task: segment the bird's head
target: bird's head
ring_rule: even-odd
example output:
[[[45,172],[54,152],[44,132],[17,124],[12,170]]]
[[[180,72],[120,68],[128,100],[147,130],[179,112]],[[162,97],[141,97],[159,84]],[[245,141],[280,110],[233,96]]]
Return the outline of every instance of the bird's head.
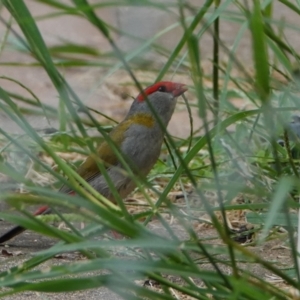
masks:
[[[176,104],[177,97],[183,94],[187,90],[187,86],[185,84],[172,82],[168,81],[162,81],[154,84],[148,87],[141,93],[136,97],[130,109],[128,116],[139,114],[153,115],[150,104],[164,124],[167,125],[170,120],[175,108]]]

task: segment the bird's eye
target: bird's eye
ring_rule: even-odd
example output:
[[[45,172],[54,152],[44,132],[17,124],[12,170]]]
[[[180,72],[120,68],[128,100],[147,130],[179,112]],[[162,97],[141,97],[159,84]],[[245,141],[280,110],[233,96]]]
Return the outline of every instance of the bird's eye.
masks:
[[[165,86],[160,86],[158,89],[158,91],[162,92],[166,92],[167,90]]]

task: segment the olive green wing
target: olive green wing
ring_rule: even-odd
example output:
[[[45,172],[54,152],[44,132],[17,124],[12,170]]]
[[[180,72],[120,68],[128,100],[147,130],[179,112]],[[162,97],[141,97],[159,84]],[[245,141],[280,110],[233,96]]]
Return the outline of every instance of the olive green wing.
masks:
[[[97,176],[101,174],[96,162],[100,163],[102,162],[106,169],[110,166],[117,165],[118,161],[117,157],[114,152],[106,141],[104,141],[98,146],[96,153],[92,154],[81,164],[77,170],[77,172],[85,181],[89,182]],[[117,146],[121,145],[124,138],[124,134],[128,126],[124,127],[124,123],[120,123],[109,135],[111,139],[114,143]],[[63,185],[59,191],[66,193],[71,193],[72,191],[67,185]],[[119,132],[123,132],[123,135],[119,134]],[[97,159],[94,157],[97,156]]]

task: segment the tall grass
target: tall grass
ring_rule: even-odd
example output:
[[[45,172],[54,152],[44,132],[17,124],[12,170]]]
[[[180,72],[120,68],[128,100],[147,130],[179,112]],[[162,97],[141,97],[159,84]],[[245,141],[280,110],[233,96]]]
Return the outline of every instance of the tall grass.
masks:
[[[147,40],[131,53],[124,54],[112,36],[118,30],[98,17],[97,12],[109,6],[138,5],[133,1],[93,2],[74,0],[68,4],[53,0],[36,1],[40,4],[55,7],[55,13],[34,18],[25,1],[10,1],[2,0],[2,4],[10,14],[9,18],[1,17],[2,26],[7,25],[1,48],[5,48],[10,34],[18,41],[15,50],[23,51],[35,59],[32,65],[44,69],[59,97],[59,130],[49,138],[40,134],[31,126],[26,117],[28,113],[54,118],[58,111],[36,98],[31,90],[32,99],[7,91],[4,86],[0,87],[0,110],[25,131],[25,135],[13,135],[0,128],[1,137],[0,170],[30,193],[16,193],[5,187],[1,192],[1,201],[6,201],[22,213],[18,215],[7,212],[0,212],[1,218],[60,241],[54,246],[39,252],[21,264],[0,273],[1,297],[26,291],[55,292],[66,292],[103,287],[107,287],[125,299],[181,299],[183,295],[198,299],[293,299],[293,290],[299,290],[300,279],[297,249],[294,239],[295,223],[299,190],[298,160],[292,155],[293,141],[285,134],[285,148],[276,143],[293,114],[298,108],[297,92],[299,83],[293,65],[298,62],[299,55],[284,34],[287,27],[297,35],[300,28],[288,22],[279,22],[272,16],[274,1],[204,1],[202,6],[193,6],[187,1],[171,2],[140,1],[139,5],[155,8],[178,14],[178,22]],[[100,125],[95,117],[76,94],[58,67],[94,66],[107,69],[107,77],[121,69],[126,71],[131,81],[141,91],[143,87],[136,74],[143,67],[130,62],[136,58],[142,58],[143,50],[150,45],[157,58],[162,56],[167,60],[160,69],[153,68],[159,81],[174,71],[185,75],[190,83],[190,108],[198,112],[204,127],[185,140],[166,135],[169,152],[166,162],[158,162],[147,182],[139,180],[127,169],[137,184],[145,200],[142,209],[132,213],[116,193],[118,205],[109,202],[90,187],[58,153],[62,151],[93,155],[98,140],[88,135],[87,126],[94,126],[108,142],[122,161],[122,156],[107,134],[110,127]],[[110,44],[112,52],[106,56],[97,49],[88,45],[77,45],[62,41],[58,46],[48,48],[37,26],[36,20],[69,15],[75,15],[91,23]],[[37,171],[51,174],[56,181],[55,187],[65,183],[77,192],[76,196],[61,195],[51,185],[44,187],[19,172],[4,159],[15,151],[21,152]],[[290,250],[290,270],[285,269],[277,262],[273,262],[249,245],[264,245],[268,239],[278,238],[279,232],[278,226],[286,227],[285,244]],[[252,244],[240,245],[233,236],[231,212],[242,210],[255,225]],[[204,34],[210,34],[214,41],[211,70],[204,69],[200,44]],[[161,46],[156,40],[174,27],[180,27],[184,30],[172,52]],[[33,218],[25,206],[42,203],[54,207],[59,217]],[[230,21],[239,23],[240,29],[231,48],[226,45],[220,30],[222,23]],[[42,264],[55,256],[70,251],[79,251],[85,260],[64,262],[44,269]],[[236,53],[243,34],[248,31],[250,40],[252,61],[244,63]],[[71,224],[72,215],[59,214],[61,207],[77,214],[76,219],[84,220],[87,225],[82,231]],[[112,229],[125,236],[122,240],[98,240],[94,238]],[[200,235],[196,225],[204,220],[212,225],[214,237]],[[167,196],[179,186],[183,189],[184,205],[179,205]],[[63,219],[69,226],[69,232],[48,225],[49,218]],[[281,5],[296,15],[300,14],[299,4],[280,0]],[[265,271],[285,283],[284,288],[265,279]],[[239,109],[231,103],[232,98],[238,98],[252,108]],[[184,189],[191,185],[198,200],[194,203]],[[154,280],[158,287],[153,288],[140,284],[138,280]],[[55,163],[55,170],[38,155],[43,153]],[[159,233],[147,225],[155,218],[160,227]],[[11,22],[18,24],[21,34],[10,28]],[[219,52],[226,53],[226,65],[221,61]],[[243,197],[244,203],[232,203],[232,199]],[[81,119],[78,109],[85,112],[88,119]],[[150,179],[162,182],[160,189]],[[99,161],[100,171],[105,175],[105,169]],[[261,269],[260,275],[254,271],[254,265]],[[181,150],[191,142],[188,152]],[[134,39],[130,33],[121,32]],[[26,89],[22,82],[15,82]],[[278,73],[283,79],[278,82]]]

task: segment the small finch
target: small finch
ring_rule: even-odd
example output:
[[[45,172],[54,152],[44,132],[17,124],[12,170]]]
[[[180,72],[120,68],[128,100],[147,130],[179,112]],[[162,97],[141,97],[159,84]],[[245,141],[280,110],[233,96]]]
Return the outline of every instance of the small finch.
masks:
[[[159,157],[164,136],[164,132],[153,112],[153,109],[166,128],[175,109],[177,97],[183,94],[187,89],[186,85],[167,81],[163,81],[154,84],[148,87],[135,98],[127,115],[124,120],[115,127],[109,134],[111,139],[119,149],[127,163],[135,174],[146,176],[153,167]],[[99,158],[103,163],[108,175],[113,183],[121,198],[125,198],[135,187],[133,180],[124,171],[124,167],[114,152],[105,140],[97,149],[97,154]],[[77,173],[92,186],[92,187],[109,200],[114,201],[113,196],[105,179],[92,156],[89,156],[78,168]],[[20,226],[16,226],[4,234],[0,238],[0,243],[4,243],[27,229]],[[52,210],[48,207],[43,205],[34,215],[48,214]],[[74,193],[66,184],[60,188],[60,192],[70,194]],[[149,106],[148,102],[151,103],[152,109]],[[148,101],[146,101],[145,96],[147,97]]]

